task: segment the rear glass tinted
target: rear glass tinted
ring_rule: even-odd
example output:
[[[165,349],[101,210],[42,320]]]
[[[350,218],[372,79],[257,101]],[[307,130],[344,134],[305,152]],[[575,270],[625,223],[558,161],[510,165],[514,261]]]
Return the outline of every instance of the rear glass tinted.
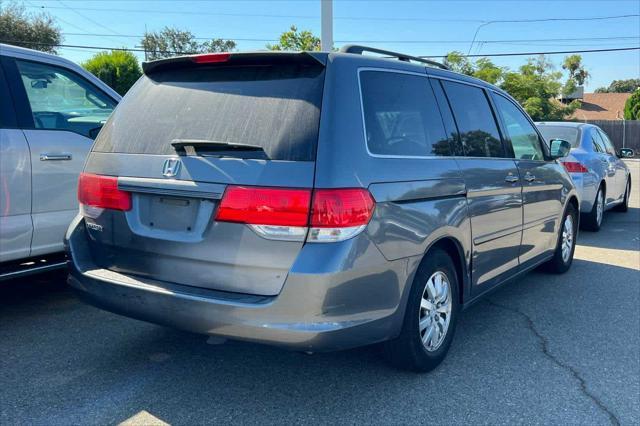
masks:
[[[324,76],[324,67],[292,65],[237,67],[209,67],[171,70],[142,77],[125,97],[107,123],[97,139],[93,150],[103,152],[158,154],[175,154],[171,141],[178,139],[203,140],[218,142],[257,145],[263,148],[267,157],[272,160],[311,161],[315,159]]]
[[[574,147],[579,146],[579,130],[574,127],[557,126],[549,125],[537,125],[538,129],[543,136],[548,145],[552,139],[559,139],[564,140],[570,143]]]
[[[431,87],[427,78],[414,75],[389,72],[364,71],[360,73],[363,108],[368,149],[372,154],[383,155],[413,156],[450,155],[450,148],[440,113]]]

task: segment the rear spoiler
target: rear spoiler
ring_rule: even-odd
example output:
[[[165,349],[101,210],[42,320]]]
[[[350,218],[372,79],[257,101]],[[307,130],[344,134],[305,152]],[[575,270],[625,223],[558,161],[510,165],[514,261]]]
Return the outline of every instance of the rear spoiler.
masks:
[[[236,66],[237,65],[260,65],[283,64],[302,64],[326,66],[328,53],[316,52],[287,52],[269,51],[267,52],[227,53],[210,53],[175,57],[142,63],[142,67],[144,74],[148,74],[171,69],[199,67],[199,66],[216,64]]]

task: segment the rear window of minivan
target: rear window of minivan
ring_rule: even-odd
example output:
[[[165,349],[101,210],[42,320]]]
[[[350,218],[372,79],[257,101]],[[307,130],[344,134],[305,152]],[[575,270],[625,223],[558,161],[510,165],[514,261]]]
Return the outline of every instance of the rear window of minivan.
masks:
[[[105,125],[95,143],[93,151],[102,152],[151,154],[176,154],[171,144],[174,140],[202,140],[235,144],[256,145],[262,148],[269,160],[304,161],[315,161],[324,77],[324,67],[293,64],[232,67],[204,67],[167,70],[143,76],[126,95]]]

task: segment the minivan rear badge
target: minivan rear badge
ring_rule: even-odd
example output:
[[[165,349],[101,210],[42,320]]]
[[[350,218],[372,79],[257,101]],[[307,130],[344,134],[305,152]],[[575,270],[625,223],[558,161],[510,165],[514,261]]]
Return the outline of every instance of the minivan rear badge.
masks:
[[[179,172],[181,164],[180,160],[175,158],[166,159],[163,166],[162,175],[165,177],[176,177]]]

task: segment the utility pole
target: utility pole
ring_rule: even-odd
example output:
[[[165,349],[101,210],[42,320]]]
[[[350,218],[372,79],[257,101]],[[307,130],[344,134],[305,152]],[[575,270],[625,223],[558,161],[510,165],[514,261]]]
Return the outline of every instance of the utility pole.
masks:
[[[333,0],[321,0],[321,51],[331,51],[333,48]]]

